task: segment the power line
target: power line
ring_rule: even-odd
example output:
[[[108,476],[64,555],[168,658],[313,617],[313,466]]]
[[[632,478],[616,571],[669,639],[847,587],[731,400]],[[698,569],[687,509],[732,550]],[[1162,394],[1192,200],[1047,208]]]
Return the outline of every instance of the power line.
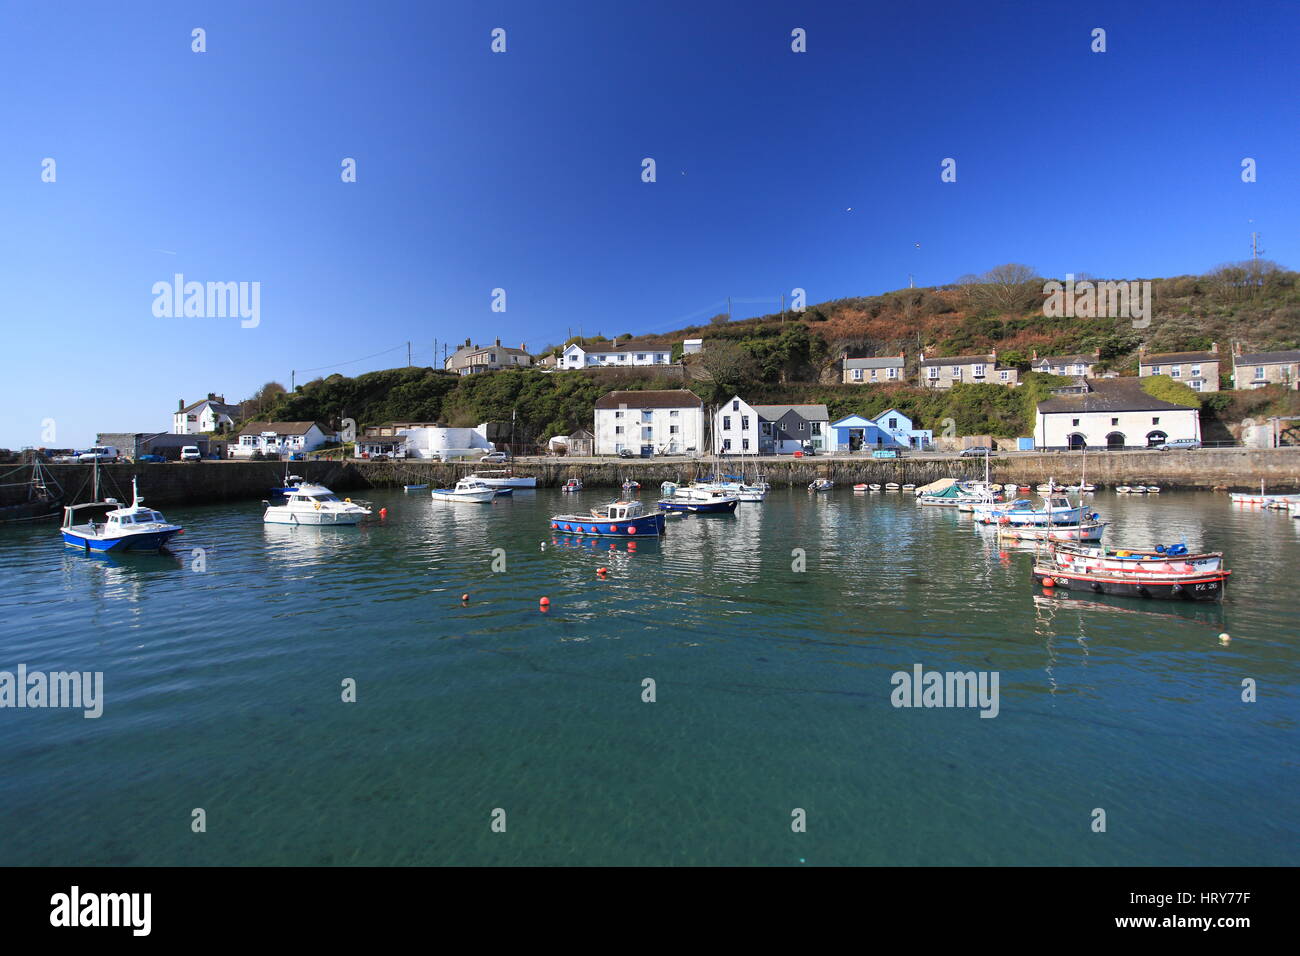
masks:
[[[394,347],[360,358],[308,369],[299,369],[294,371],[310,372],[335,368],[360,362],[399,350],[407,347],[407,343],[404,342]]]

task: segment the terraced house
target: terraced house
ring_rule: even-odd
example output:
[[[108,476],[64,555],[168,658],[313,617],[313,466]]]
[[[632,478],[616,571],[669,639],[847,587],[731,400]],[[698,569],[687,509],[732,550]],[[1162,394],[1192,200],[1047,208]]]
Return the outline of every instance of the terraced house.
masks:
[[[1239,345],[1233,354],[1233,381],[1235,389],[1257,389],[1273,384],[1279,384],[1291,389],[1300,389],[1300,350],[1248,353],[1241,353]]]
[[[852,358],[845,354],[842,359],[842,382],[848,384],[867,384],[900,383],[906,381],[904,353],[900,352],[897,356]]]
[[[737,395],[717,408],[713,422],[713,449],[715,454],[734,455],[757,454],[791,454],[797,451],[824,453],[832,449],[828,410],[824,404],[778,405],[751,405]]]
[[[1220,366],[1217,343],[1213,343],[1209,351],[1158,353],[1147,353],[1144,346],[1139,348],[1139,377],[1164,375],[1188,385],[1196,391],[1212,392],[1219,390]]]
[[[962,383],[988,383],[1015,386],[1019,384],[1019,371],[1012,367],[997,366],[997,352],[995,348],[987,355],[978,355],[928,358],[922,351],[919,365],[920,385],[924,387],[946,389]]]

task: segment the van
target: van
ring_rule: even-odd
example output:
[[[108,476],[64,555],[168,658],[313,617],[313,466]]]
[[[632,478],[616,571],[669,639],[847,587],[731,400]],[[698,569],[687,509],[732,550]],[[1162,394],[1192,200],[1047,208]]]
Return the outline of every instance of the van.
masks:
[[[181,451],[180,456],[180,461],[200,461],[202,457],[198,446],[184,446]]]
[[[111,462],[117,460],[120,456],[120,450],[114,446],[95,446],[81,453],[78,457],[78,462],[89,463],[98,461],[101,462]]]

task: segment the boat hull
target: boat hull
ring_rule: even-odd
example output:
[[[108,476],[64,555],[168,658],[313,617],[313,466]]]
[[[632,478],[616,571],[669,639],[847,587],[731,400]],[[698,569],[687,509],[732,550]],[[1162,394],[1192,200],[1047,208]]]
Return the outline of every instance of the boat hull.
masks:
[[[708,514],[734,513],[739,499],[731,498],[718,501],[694,500],[662,500],[658,502],[658,507],[665,511]]]
[[[1115,573],[1080,573],[1047,566],[1036,566],[1032,572],[1036,583],[1042,586],[1145,599],[1196,601],[1221,601],[1226,590],[1227,579],[1231,572],[1224,570],[1202,574],[1184,575],[1122,575]]]
[[[158,551],[174,536],[182,530],[178,527],[164,530],[136,533],[116,537],[104,538],[78,532],[73,528],[66,528],[61,530],[63,540],[66,545],[84,550],[101,552],[148,551]]]
[[[655,513],[628,518],[611,520],[607,518],[578,515],[559,515],[551,517],[551,530],[561,533],[588,536],[631,538],[657,536],[663,533],[666,523],[665,514]]]
[[[432,500],[459,503],[489,503],[494,500],[498,492],[494,488],[487,491],[478,491],[462,493],[457,493],[453,490],[447,489],[436,489],[431,492]]]
[[[1080,525],[1060,526],[1002,526],[998,528],[998,536],[1020,540],[1037,541],[1098,542],[1102,539],[1106,526],[1105,522]]]
[[[296,512],[272,506],[264,514],[264,524],[274,524],[315,526],[345,526],[358,524],[367,515],[359,512],[328,512],[324,511]]]

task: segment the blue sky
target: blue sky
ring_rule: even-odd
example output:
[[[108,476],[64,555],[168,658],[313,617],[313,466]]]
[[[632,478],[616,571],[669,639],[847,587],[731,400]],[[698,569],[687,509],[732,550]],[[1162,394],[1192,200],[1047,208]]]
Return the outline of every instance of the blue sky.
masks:
[[[5,4],[0,10],[0,259],[5,273],[0,360],[0,446],[87,446],[97,431],[166,430],[177,401],[219,392],[236,401],[267,381],[405,365],[408,339],[418,365],[431,363],[434,342],[495,338],[536,349],[574,333],[661,332],[710,317],[728,296],[772,303],[737,305],[737,316],[770,311],[781,293],[804,287],[810,302],[936,283],[1015,260],[1052,275],[1083,271],[1122,279],[1186,273],[1247,257],[1250,230],[1259,229],[1268,258],[1300,267],[1300,86],[1294,54],[1300,3],[744,3],[324,3]],[[237,318],[156,318],[152,286],[178,273],[189,281],[260,282],[260,324],[242,329]],[[940,160],[957,159],[957,183],[940,182]],[[1258,182],[1241,182],[1242,157],[1258,160]],[[1090,52],[1092,28],[1107,29],[1107,53]],[[490,52],[491,29],[506,29],[507,52]],[[642,158],[657,160],[657,183],[641,182]],[[343,158],[356,158],[357,183],[340,181]],[[206,29],[207,53],[191,52],[192,28]],[[793,28],[807,30],[807,53],[790,51]],[[490,311],[495,287],[506,289],[507,312]],[[44,158],[55,159],[56,182],[41,182]],[[56,441],[41,441],[43,420],[55,420]]]

